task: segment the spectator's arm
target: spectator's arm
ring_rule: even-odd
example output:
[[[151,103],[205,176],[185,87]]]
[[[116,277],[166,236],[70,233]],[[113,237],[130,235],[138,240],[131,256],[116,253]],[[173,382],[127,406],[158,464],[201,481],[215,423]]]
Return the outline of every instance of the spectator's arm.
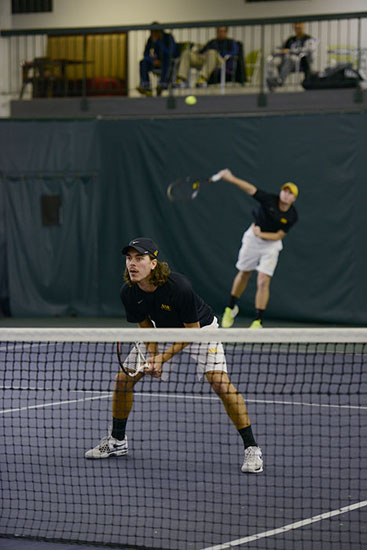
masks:
[[[145,60],[151,60],[150,51],[154,46],[154,45],[151,38],[150,37],[146,43],[143,56]]]
[[[224,57],[226,56],[230,56],[237,55],[239,50],[238,45],[238,43],[234,40],[228,40],[227,47],[228,45],[228,51],[226,51]]]
[[[200,49],[199,48],[199,53],[202,54],[206,52],[207,50],[212,49],[217,49],[213,47],[214,40],[212,40],[208,42]]]

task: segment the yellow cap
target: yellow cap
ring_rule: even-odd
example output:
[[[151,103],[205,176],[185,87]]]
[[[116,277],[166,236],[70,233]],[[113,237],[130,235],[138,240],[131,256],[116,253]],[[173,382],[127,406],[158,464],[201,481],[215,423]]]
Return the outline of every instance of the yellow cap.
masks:
[[[292,182],[285,182],[287,183],[283,184],[281,188],[282,190],[287,188],[297,197],[299,192],[296,184]]]

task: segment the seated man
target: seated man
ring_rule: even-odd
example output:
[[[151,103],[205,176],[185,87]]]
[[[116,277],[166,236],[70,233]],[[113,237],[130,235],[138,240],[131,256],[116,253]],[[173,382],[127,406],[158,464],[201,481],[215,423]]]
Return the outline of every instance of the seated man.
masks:
[[[217,38],[211,40],[202,48],[197,52],[190,49],[184,50],[181,56],[178,69],[176,85],[182,87],[187,86],[190,67],[194,67],[200,69],[199,78],[196,87],[205,87],[213,71],[217,68],[221,67],[223,60],[228,56],[236,55],[238,52],[238,45],[236,41],[227,37],[228,27],[224,26],[217,27]]]
[[[290,73],[299,70],[304,73],[306,79],[310,76],[312,60],[316,44],[316,40],[305,32],[305,23],[297,21],[294,25],[295,34],[287,39],[282,48],[280,48],[268,59],[267,74],[267,83],[270,91],[272,91],[278,86],[282,86]]]
[[[143,58],[140,62],[140,85],[136,88],[142,95],[151,96],[152,92],[149,73],[155,69],[160,69],[160,81],[157,87],[157,95],[160,95],[163,90],[167,89],[171,70],[171,62],[176,53],[176,44],[172,35],[162,30],[152,30],[149,38],[145,46]]]

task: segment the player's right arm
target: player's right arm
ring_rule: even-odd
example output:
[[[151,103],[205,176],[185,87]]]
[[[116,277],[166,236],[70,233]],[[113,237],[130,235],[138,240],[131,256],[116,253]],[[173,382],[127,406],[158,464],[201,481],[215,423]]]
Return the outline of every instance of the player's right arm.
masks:
[[[250,183],[245,180],[239,178],[232,174],[232,172],[228,169],[223,169],[218,174],[223,180],[233,184],[246,193],[252,197],[257,191],[257,187]]]
[[[165,362],[170,360],[175,355],[184,349],[190,342],[176,342],[166,349],[160,354],[158,348],[158,344],[155,342],[145,342],[145,344],[149,357],[147,357],[147,362],[149,366],[144,370],[153,377],[160,377],[162,373],[162,367]],[[150,319],[147,318],[138,323],[139,328],[153,328],[153,325]],[[185,328],[200,328],[200,322],[188,324],[184,323]]]
[[[155,342],[145,342],[148,354],[154,356],[158,354],[158,344]],[[139,328],[154,328],[154,326],[150,319],[147,317],[142,321],[138,323]]]

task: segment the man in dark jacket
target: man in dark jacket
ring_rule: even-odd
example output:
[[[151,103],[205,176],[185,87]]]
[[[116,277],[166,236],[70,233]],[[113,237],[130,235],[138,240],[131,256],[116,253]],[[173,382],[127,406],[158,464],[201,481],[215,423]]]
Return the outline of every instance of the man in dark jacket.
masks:
[[[176,44],[172,35],[162,30],[153,30],[145,46],[143,58],[140,62],[140,83],[137,89],[142,95],[151,96],[152,92],[149,73],[155,69],[160,70],[160,80],[157,89],[157,95],[160,95],[163,90],[167,89],[170,76],[171,63],[176,54]]]

